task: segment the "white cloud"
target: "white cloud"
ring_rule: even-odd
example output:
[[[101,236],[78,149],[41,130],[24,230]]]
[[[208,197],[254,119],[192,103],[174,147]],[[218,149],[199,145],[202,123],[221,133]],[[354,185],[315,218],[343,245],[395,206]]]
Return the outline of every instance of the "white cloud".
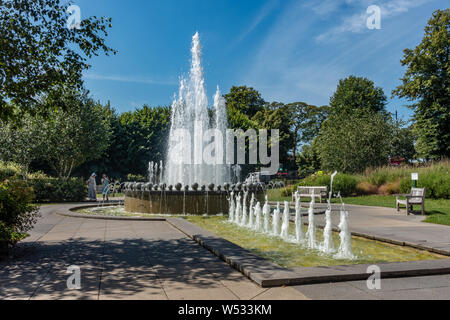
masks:
[[[381,16],[382,20],[392,18],[409,11],[409,9],[420,6],[433,0],[393,0],[381,1],[377,3],[375,1],[366,0],[358,2],[357,12],[348,16],[344,16],[341,23],[316,37],[316,41],[320,42],[330,40],[335,40],[344,33],[360,33],[366,31],[366,27],[367,15],[366,10],[369,4],[377,4],[381,9]]]

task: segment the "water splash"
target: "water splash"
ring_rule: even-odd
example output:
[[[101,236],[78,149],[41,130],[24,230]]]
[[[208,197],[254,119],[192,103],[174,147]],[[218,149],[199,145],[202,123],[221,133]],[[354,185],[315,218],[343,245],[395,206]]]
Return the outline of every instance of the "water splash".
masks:
[[[279,236],[280,234],[280,204],[278,201],[276,209],[274,211],[272,221],[272,234],[276,236]]]
[[[284,205],[283,219],[282,222],[281,233],[280,235],[283,240],[288,241],[289,239],[289,233],[290,217],[290,213],[289,202],[285,200]]]
[[[229,221],[232,222],[234,221],[235,207],[234,196],[234,192],[232,191],[229,198],[228,197],[229,205]]]
[[[247,208],[248,210],[247,205],[248,191],[246,191],[244,192],[243,205],[242,214],[242,218],[240,222],[241,227],[242,226],[246,226],[247,224],[247,213],[248,215]]]
[[[352,253],[351,237],[351,233],[349,229],[348,221],[349,215],[348,211],[346,211],[344,201],[343,203],[342,198],[339,193],[339,198],[341,199],[340,222],[338,226],[341,231],[339,235],[340,237],[340,245],[337,254],[333,256],[336,259],[354,259],[357,257]]]
[[[254,226],[254,230],[257,232],[261,232],[263,231],[261,211],[261,205],[258,201],[254,209],[256,218],[256,221]]]
[[[307,244],[310,249],[314,249],[316,248],[315,225],[315,219],[314,210],[315,200],[314,189],[311,196],[310,208],[309,206],[308,213],[308,219]]]
[[[199,34],[197,33],[192,37],[191,60],[191,66],[188,79],[181,79],[178,96],[174,100],[172,106],[171,125],[168,148],[165,165],[166,167],[164,179],[167,185],[174,185],[178,183],[189,185],[196,183],[206,185],[214,181],[218,185],[231,181],[228,166],[222,158],[219,164],[203,164],[202,153],[207,142],[203,141],[203,133],[212,128],[208,108],[208,101],[206,93],[203,70],[201,61],[202,51]],[[215,128],[224,133],[227,127],[225,102],[218,89],[214,98],[215,118]],[[180,139],[188,137],[180,137],[180,130],[184,130],[186,136],[192,138],[188,141],[192,148],[188,148]],[[190,155],[191,162],[187,163],[179,163],[184,159]],[[225,138],[220,140],[215,143],[224,143]],[[193,155],[191,149],[194,149]]]
[[[238,224],[240,223],[240,219],[241,219],[240,215],[241,215],[240,213],[242,209],[241,202],[241,196],[239,193],[236,197],[235,212],[235,223]]]
[[[299,195],[298,190],[295,194],[295,219],[296,235],[296,239],[297,243],[301,243],[304,239],[304,236],[302,228],[302,223],[301,204],[301,199]]]
[[[254,225],[254,211],[255,195],[256,194],[252,193],[251,200],[250,199],[249,214],[249,220],[248,227],[252,229],[253,229]]]
[[[321,247],[321,251],[328,254],[335,252],[335,251],[332,234],[333,234],[332,226],[332,222],[331,213],[332,215],[331,201],[333,194],[333,184],[334,178],[337,174],[337,170],[332,174],[331,179],[329,196],[327,200],[327,209],[325,213],[325,225],[324,229],[323,234],[324,241]]]
[[[269,227],[270,211],[270,207],[268,199],[268,197],[266,194],[265,199],[265,204],[263,208],[264,224],[264,231],[265,233],[269,233],[270,231]]]

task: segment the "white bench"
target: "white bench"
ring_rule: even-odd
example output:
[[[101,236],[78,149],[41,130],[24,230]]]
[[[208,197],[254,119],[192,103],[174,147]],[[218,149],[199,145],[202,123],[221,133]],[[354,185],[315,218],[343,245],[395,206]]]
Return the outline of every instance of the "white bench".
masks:
[[[421,211],[422,215],[425,215],[425,202],[426,188],[412,188],[410,194],[406,194],[398,195],[396,197],[396,205],[397,211],[400,211],[400,205],[406,206],[407,214],[408,216],[413,210],[413,205],[421,205]],[[400,199],[400,197],[406,197],[406,199],[404,200]]]
[[[328,187],[324,186],[318,186],[314,187],[308,186],[299,186],[297,191],[300,197],[310,197],[314,194],[314,198],[319,198],[320,202],[322,202],[322,197],[327,198]],[[295,196],[293,193],[293,201],[295,201]]]

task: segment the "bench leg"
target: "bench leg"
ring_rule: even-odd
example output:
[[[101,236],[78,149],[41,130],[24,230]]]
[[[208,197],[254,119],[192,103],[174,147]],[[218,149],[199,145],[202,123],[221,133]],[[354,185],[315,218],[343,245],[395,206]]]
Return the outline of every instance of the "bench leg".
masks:
[[[422,215],[425,215],[425,209],[424,202],[422,202]]]

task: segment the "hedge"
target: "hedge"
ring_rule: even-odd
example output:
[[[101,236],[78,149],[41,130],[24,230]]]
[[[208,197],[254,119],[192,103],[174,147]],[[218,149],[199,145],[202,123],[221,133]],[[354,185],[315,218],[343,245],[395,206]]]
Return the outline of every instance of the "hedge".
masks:
[[[83,179],[79,178],[59,179],[61,178],[41,178],[39,179],[34,179],[28,180],[29,184],[33,187],[36,202],[42,203],[47,202],[74,202],[83,201],[87,196],[87,187],[86,183]]]

